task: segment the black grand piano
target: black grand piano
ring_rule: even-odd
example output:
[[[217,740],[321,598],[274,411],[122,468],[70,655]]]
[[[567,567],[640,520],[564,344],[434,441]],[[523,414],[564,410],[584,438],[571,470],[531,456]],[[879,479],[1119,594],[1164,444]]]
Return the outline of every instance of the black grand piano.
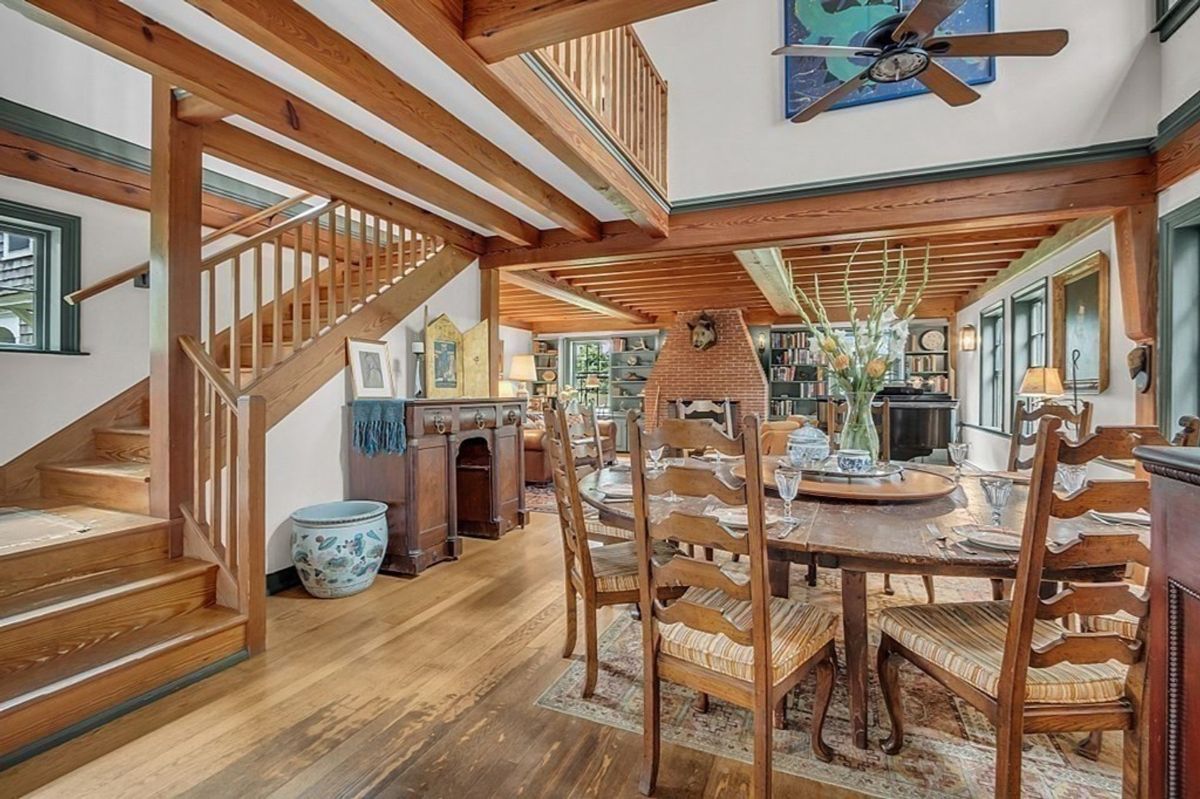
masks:
[[[891,416],[891,456],[893,460],[906,460],[929,455],[936,449],[945,449],[952,440],[958,400],[945,393],[935,393],[904,385],[888,385],[879,392],[878,397],[889,399]]]

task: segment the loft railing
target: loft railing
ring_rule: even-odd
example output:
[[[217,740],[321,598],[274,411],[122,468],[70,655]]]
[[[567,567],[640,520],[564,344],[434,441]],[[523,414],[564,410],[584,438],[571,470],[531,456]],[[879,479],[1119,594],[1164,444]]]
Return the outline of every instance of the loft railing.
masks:
[[[240,233],[285,211],[311,198],[312,194],[304,193],[283,200],[273,205],[253,213],[226,226],[206,234],[201,241],[202,245],[208,244],[223,237]],[[84,300],[127,282],[133,281],[148,272],[150,265],[148,261],[136,265],[66,295],[63,300],[71,305],[76,305]]]
[[[396,285],[407,275],[443,248],[445,241],[337,199],[285,221],[202,261],[201,341],[209,357],[228,371],[234,391],[241,392],[361,307]]]
[[[633,28],[626,26],[601,32],[536,50],[534,54],[547,70],[588,112],[591,117],[635,164],[660,193],[667,196],[667,83],[658,72]]]
[[[262,396],[238,393],[230,380],[194,337],[183,335],[178,343],[193,365],[195,392],[192,438],[193,458],[191,502],[180,507],[187,530],[185,549],[199,547],[204,551],[191,553],[218,564],[217,592],[219,604],[235,608],[247,618],[247,644],[252,655],[265,649],[265,470],[266,402]]]

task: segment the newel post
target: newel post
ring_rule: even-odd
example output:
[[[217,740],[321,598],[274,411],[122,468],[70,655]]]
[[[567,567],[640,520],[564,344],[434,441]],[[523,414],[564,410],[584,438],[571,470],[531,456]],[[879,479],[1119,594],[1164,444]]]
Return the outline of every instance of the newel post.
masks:
[[[235,569],[238,585],[239,611],[247,616],[247,647],[251,656],[264,651],[266,646],[265,509],[266,435],[267,427],[265,398],[257,395],[243,395],[238,398],[237,414],[238,422],[237,486],[240,500],[237,510],[237,550],[240,557]]]
[[[201,130],[176,118],[172,85],[155,77],[152,94],[150,272],[150,514],[161,518],[180,519],[180,505],[190,497],[194,477],[193,418],[195,403],[194,370],[177,342],[183,334],[200,338],[200,284],[203,144]],[[182,551],[181,537],[176,532],[172,549]]]

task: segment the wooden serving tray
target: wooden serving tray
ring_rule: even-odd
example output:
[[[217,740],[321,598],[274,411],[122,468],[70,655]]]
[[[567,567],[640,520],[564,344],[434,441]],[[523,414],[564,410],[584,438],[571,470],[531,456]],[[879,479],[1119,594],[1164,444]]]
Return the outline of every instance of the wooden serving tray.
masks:
[[[798,493],[803,495],[852,501],[889,503],[925,501],[945,496],[955,491],[956,485],[952,478],[924,470],[906,469],[899,474],[891,477],[848,480],[836,477],[805,476],[800,482]],[[780,458],[763,458],[763,480],[768,489],[775,491],[775,470]],[[745,479],[745,464],[737,464],[730,470],[734,476]]]

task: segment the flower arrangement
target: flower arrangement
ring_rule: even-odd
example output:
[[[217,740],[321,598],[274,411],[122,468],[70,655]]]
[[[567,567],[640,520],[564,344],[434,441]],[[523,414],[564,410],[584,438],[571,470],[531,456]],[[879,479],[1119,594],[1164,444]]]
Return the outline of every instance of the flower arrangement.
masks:
[[[908,323],[914,316],[928,283],[929,273],[929,247],[925,250],[921,280],[915,288],[910,285],[910,263],[901,247],[894,266],[888,246],[884,241],[882,255],[882,275],[879,286],[864,309],[865,317],[859,318],[860,308],[853,298],[850,280],[862,243],[858,245],[847,262],[842,285],[842,294],[849,322],[849,329],[837,330],[830,319],[821,291],[819,276],[815,276],[812,297],[796,281],[794,272],[791,276],[792,289],[800,309],[801,317],[812,333],[810,346],[824,364],[828,382],[846,397],[848,404],[846,421],[842,428],[842,448],[867,450],[873,459],[878,459],[879,443],[871,411],[874,395],[883,387],[890,363],[904,355]]]

